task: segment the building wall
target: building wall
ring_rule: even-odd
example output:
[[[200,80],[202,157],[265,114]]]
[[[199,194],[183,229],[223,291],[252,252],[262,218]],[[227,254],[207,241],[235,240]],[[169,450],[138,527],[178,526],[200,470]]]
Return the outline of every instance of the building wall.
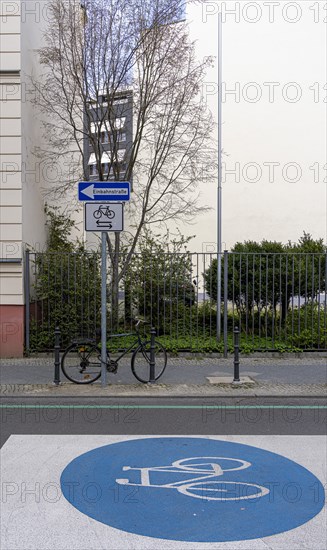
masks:
[[[324,19],[322,3],[315,4],[316,13],[310,3],[279,1],[269,16],[269,7],[263,3],[221,2],[216,0],[205,3],[189,4],[187,14],[198,57],[215,56],[214,67],[207,73],[203,95],[216,120],[218,100],[217,71],[217,34],[218,12],[222,10],[223,22],[223,120],[222,131],[223,145],[222,219],[224,247],[229,248],[237,241],[269,239],[285,242],[298,240],[304,230],[311,233],[314,238],[327,238],[326,152],[327,148],[326,105],[327,28]],[[191,227],[181,226],[183,233],[197,236],[190,244],[193,250],[212,252],[216,250],[217,200],[217,178],[208,179],[204,166],[203,181],[198,183],[202,203],[213,206],[205,217],[199,216]],[[274,92],[269,97],[269,83],[275,83]],[[272,165],[268,163],[276,163],[273,173]]]
[[[42,47],[44,34],[50,22],[47,1],[42,2],[31,0],[0,0],[0,357],[19,356],[23,355],[24,333],[24,253],[26,249],[41,251],[45,249],[47,235],[44,210],[45,202],[58,206],[58,200],[49,196],[49,192],[56,183],[58,170],[64,179],[63,166],[50,166],[42,152],[47,146],[43,135],[42,114],[37,105],[37,100],[31,79],[38,80],[45,69],[39,65],[38,49]],[[77,189],[72,189],[71,193],[64,194],[60,205],[65,209],[76,202]],[[75,215],[78,226],[77,236],[82,237],[82,210]]]
[[[37,50],[42,45],[42,34],[49,23],[44,5],[40,2],[10,1],[0,0],[0,7],[0,241],[0,341],[1,345],[0,356],[19,356],[23,355],[24,335],[24,254],[26,247],[36,251],[43,250],[46,240],[46,232],[44,210],[44,190],[49,183],[37,153],[43,142],[41,117],[34,103],[35,98],[30,79],[30,74],[37,78],[40,73]]]
[[[21,356],[23,352],[24,313],[22,244],[23,240],[22,219],[21,140],[21,66],[20,49],[21,33],[20,2],[0,2],[0,349],[0,356]]]
[[[22,163],[23,237],[24,247],[38,251],[44,250],[46,239],[44,205],[48,183],[47,178],[47,171],[42,162],[42,155],[39,154],[40,148],[44,146],[44,137],[42,131],[42,115],[36,104],[37,98],[31,79],[38,80],[42,71],[39,64],[38,49],[42,44],[42,37],[48,25],[47,12],[42,6],[46,6],[47,2],[42,3],[34,2],[24,2],[25,7],[22,16],[21,49],[21,58],[22,70],[21,74],[22,90]]]

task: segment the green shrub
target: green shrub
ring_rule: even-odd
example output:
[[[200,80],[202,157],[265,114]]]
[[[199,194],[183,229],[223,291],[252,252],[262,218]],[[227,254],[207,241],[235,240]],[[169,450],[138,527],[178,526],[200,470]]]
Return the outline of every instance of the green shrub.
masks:
[[[228,254],[228,300],[233,303],[240,316],[246,313],[250,316],[258,311],[260,316],[272,310],[276,316],[280,312],[283,324],[286,319],[292,296],[313,297],[318,292],[324,291],[326,287],[325,274],[326,249],[322,239],[315,240],[305,232],[295,245],[290,243],[284,244],[279,242],[262,240],[262,242],[248,241],[237,243],[231,250],[232,254]],[[214,258],[204,274],[206,292],[215,302],[217,299],[217,258]],[[224,256],[222,262],[222,277],[224,273]]]
[[[55,209],[46,208],[48,219],[48,230],[47,250],[42,253],[35,253],[34,260],[31,294],[33,301],[30,307],[31,311],[30,334],[30,349],[39,351],[54,348],[54,332],[56,325],[61,329],[61,345],[65,346],[73,337],[80,336],[94,337],[96,327],[100,325],[100,279],[99,258],[97,254],[86,251],[84,245],[78,241],[74,242],[69,240],[70,232],[74,225],[72,221],[68,220]]]
[[[316,303],[310,303],[294,309],[288,316],[285,329],[285,336],[289,342],[302,349],[327,349],[327,316],[326,305],[320,305]]]
[[[169,234],[163,235],[153,235],[149,230],[144,232],[139,244],[139,251],[133,256],[124,279],[125,301],[125,311],[127,316],[140,315],[150,321],[162,334],[167,328],[167,323],[171,323],[188,316],[187,309],[191,308],[196,300],[195,290],[192,281],[192,261],[186,245],[190,239],[182,236],[175,239],[170,239]]]

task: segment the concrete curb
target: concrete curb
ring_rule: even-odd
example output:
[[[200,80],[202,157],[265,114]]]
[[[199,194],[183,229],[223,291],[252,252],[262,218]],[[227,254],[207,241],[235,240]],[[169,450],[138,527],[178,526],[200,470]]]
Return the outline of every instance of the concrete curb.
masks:
[[[253,352],[249,354],[240,354],[240,359],[276,359],[287,360],[298,359],[306,361],[308,359],[327,359],[327,350],[317,351],[307,351],[303,350],[302,352],[287,352],[271,351]],[[174,353],[168,352],[168,358],[176,360],[183,359],[193,360],[218,359],[233,360],[233,353],[229,353],[226,359],[222,353],[211,352],[213,353],[192,352],[184,351],[176,354]],[[45,352],[26,355],[25,357],[15,358],[0,358],[0,364],[20,363],[21,365],[25,360],[27,364],[33,362],[37,364],[44,361],[53,363],[54,359],[54,352]],[[61,349],[61,356],[63,352]]]
[[[0,396],[5,397],[51,397],[55,398],[62,397],[76,398],[83,397],[93,398],[106,397],[152,398],[161,397],[191,397],[195,398],[218,397],[278,397],[282,396],[297,397],[314,397],[327,398],[327,384],[254,384],[235,385],[231,383],[203,385],[187,384],[168,385],[162,384],[150,385],[146,384],[124,385],[108,385],[105,389],[98,385],[79,386],[68,383],[63,383],[58,386],[51,384],[8,384],[0,386]]]

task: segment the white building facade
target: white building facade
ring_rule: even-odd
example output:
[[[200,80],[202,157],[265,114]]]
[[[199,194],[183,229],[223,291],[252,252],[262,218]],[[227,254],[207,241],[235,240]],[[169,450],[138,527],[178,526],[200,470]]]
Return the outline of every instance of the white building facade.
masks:
[[[2,357],[15,357],[23,355],[25,302],[24,297],[24,253],[27,245],[34,249],[42,249],[45,243],[44,202],[41,189],[45,179],[42,167],[35,153],[42,142],[42,129],[33,106],[33,93],[29,80],[29,74],[38,75],[37,50],[41,45],[42,33],[47,24],[46,3],[0,0],[0,7],[0,344]]]

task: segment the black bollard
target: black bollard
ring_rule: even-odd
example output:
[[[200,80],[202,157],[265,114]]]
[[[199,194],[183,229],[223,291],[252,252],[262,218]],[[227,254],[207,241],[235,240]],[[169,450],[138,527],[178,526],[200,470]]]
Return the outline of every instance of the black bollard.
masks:
[[[234,377],[233,382],[240,382],[239,361],[239,338],[240,332],[238,327],[235,327],[234,332]]]
[[[150,336],[151,334],[150,343],[150,376],[149,383],[155,383],[155,343],[156,329],[153,327],[151,327]]]
[[[54,348],[55,352],[54,371],[54,383],[57,387],[60,383],[60,335],[61,335],[59,327],[55,327],[55,344]]]

